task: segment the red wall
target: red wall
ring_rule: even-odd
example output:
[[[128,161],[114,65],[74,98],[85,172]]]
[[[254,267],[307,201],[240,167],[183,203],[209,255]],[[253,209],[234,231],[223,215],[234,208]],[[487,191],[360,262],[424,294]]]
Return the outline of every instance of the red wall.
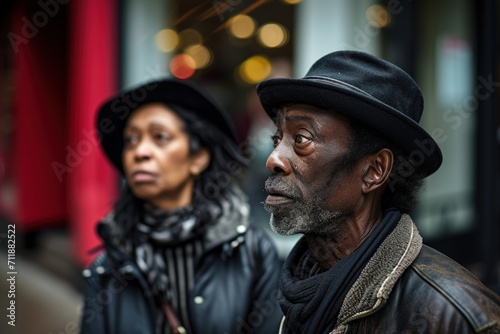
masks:
[[[87,252],[99,244],[95,231],[96,222],[110,209],[117,194],[118,176],[102,153],[94,130],[97,107],[106,99],[117,92],[118,63],[118,15],[117,0],[104,1],[98,0],[72,1],[54,0],[51,7],[40,7],[40,2],[33,2],[29,6],[16,4],[12,18],[11,51],[14,66],[12,111],[14,134],[12,138],[14,155],[11,168],[13,175],[15,194],[14,219],[21,231],[41,231],[61,224],[69,229],[75,260],[82,265],[86,264],[94,257]]]

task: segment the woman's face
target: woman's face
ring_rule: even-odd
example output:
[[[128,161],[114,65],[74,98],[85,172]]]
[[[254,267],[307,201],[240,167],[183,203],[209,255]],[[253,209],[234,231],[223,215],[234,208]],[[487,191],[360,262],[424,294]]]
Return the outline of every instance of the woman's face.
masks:
[[[183,120],[171,109],[160,103],[150,103],[140,107],[129,117],[124,130],[123,166],[126,180],[135,196],[146,201],[153,206],[167,210],[171,210],[191,204],[195,178],[207,167],[210,159],[208,151],[203,149],[199,152],[190,155],[189,144],[189,138],[184,128]]]

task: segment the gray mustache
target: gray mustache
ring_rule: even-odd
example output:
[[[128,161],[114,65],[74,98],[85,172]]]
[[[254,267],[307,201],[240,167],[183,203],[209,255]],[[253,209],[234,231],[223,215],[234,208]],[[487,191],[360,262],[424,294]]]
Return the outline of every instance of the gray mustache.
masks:
[[[271,176],[266,179],[265,184],[265,190],[269,193],[277,193],[283,196],[285,196],[295,200],[301,199],[302,195],[301,191],[296,187],[287,183],[283,178],[276,176]]]

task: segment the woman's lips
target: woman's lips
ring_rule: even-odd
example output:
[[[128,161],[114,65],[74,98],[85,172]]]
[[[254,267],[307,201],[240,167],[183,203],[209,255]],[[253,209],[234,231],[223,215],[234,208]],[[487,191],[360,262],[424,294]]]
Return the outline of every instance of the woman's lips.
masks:
[[[139,172],[134,172],[132,175],[132,181],[135,183],[147,182],[151,182],[155,180],[156,179],[156,175],[155,174],[144,171],[137,171]]]

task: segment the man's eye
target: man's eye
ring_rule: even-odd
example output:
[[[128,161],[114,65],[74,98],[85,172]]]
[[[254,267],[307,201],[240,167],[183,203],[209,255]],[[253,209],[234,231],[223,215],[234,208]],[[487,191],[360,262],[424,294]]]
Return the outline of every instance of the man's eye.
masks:
[[[302,135],[296,135],[295,138],[295,144],[299,145],[303,145],[308,143],[310,140],[310,139]]]
[[[273,147],[276,147],[279,143],[281,140],[281,138],[277,135],[273,135],[271,138],[273,143]]]

